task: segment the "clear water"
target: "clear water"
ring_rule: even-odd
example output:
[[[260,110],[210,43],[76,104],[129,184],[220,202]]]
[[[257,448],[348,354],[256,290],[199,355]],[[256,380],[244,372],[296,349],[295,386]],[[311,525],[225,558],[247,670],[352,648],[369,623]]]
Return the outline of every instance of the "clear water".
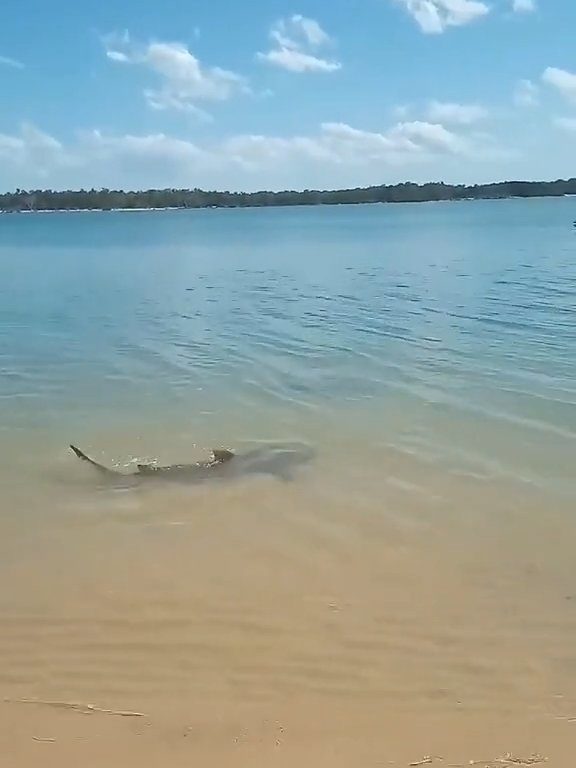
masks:
[[[490,736],[473,752],[468,743],[457,762],[506,753],[553,755],[561,732],[553,729],[548,741],[535,737],[535,725],[566,728],[576,709],[574,578],[576,427],[576,237],[572,199],[299,209],[18,215],[0,217],[0,708],[12,739],[21,765],[35,765],[40,748],[62,766],[94,761],[132,765],[191,763],[186,750],[227,742],[238,764],[236,733],[259,734],[245,744],[251,766],[266,722],[285,724],[287,737],[319,727],[330,764],[343,743],[357,756],[366,742],[378,747],[377,763],[391,756],[381,736],[382,721],[407,745],[402,765],[424,754],[451,756],[454,733],[465,741],[482,726]],[[136,487],[106,488],[66,447],[72,441],[108,464],[155,458],[164,463],[194,460],[215,444],[237,449],[265,441],[303,441],[316,449],[313,463],[298,469],[293,482],[258,475],[194,486],[146,483]],[[80,718],[70,709],[52,711],[51,702],[88,702],[105,709],[145,712],[150,718],[138,733],[122,718]],[[521,717],[523,739],[512,739],[509,714]],[[443,743],[413,733],[435,733],[444,721]],[[107,721],[110,752],[98,751]],[[408,716],[403,730],[393,725],[399,712]],[[270,765],[288,757],[275,746]],[[48,702],[48,706],[23,706],[20,700]],[[35,742],[46,735],[56,740],[49,747]]]
[[[500,477],[573,497],[576,452],[576,257],[575,202],[569,198],[446,204],[275,209],[70,213],[2,216],[0,226],[0,481],[27,486],[41,474],[47,479],[71,439],[119,462],[139,452],[171,456],[187,446],[287,438],[341,447],[342,466],[350,462],[351,429],[367,452],[389,449],[430,462],[440,470],[490,479]]]

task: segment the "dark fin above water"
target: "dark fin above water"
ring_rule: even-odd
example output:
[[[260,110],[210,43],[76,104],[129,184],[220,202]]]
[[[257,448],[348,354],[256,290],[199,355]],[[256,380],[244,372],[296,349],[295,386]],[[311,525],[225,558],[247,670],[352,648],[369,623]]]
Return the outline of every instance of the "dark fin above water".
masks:
[[[73,451],[78,458],[90,464],[94,467],[100,472],[108,474],[118,474],[110,469],[100,464],[89,457],[78,448],[74,445],[70,445],[71,450]]]
[[[212,452],[213,459],[213,463],[224,463],[232,459],[235,455],[232,451],[225,449],[213,449]]]
[[[138,473],[143,474],[151,474],[158,471],[158,469],[156,466],[149,464],[137,464]]]

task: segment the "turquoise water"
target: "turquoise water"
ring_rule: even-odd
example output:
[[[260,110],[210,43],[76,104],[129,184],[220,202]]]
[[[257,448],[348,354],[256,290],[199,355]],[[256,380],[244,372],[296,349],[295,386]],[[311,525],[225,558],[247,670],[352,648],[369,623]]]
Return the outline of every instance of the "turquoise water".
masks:
[[[567,198],[410,205],[278,209],[68,213],[2,216],[0,224],[0,481],[25,486],[63,466],[65,447],[72,440],[120,463],[130,455],[172,455],[192,445],[232,444],[269,439],[302,439],[330,452],[338,444],[343,468],[353,455],[391,451],[429,463],[441,472],[509,480],[566,497],[576,495],[573,478],[576,455],[576,260],[575,201]]]

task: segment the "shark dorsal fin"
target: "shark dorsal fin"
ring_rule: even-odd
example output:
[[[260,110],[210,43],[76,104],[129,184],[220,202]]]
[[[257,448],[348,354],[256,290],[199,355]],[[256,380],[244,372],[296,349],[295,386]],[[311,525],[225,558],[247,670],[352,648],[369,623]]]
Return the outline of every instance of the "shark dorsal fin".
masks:
[[[213,463],[224,463],[230,460],[234,457],[234,453],[232,451],[225,449],[213,449],[212,451]]]
[[[143,474],[147,474],[155,472],[157,469],[154,465],[146,464],[137,464],[137,468],[139,473]]]

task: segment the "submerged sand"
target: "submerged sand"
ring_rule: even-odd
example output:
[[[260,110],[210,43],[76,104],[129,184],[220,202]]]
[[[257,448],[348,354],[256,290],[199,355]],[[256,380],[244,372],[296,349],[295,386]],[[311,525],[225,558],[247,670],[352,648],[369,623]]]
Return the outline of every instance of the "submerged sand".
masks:
[[[33,528],[9,514],[2,519],[0,585],[0,764],[28,768],[35,766],[204,766],[497,765],[571,766],[576,748],[576,584],[573,568],[576,532],[570,504],[532,487],[449,474],[405,456],[377,455],[344,466],[327,452],[292,484],[264,478],[190,489],[156,486],[140,491],[102,492],[74,465],[72,490],[59,486],[30,497],[26,514],[37,522]]]

